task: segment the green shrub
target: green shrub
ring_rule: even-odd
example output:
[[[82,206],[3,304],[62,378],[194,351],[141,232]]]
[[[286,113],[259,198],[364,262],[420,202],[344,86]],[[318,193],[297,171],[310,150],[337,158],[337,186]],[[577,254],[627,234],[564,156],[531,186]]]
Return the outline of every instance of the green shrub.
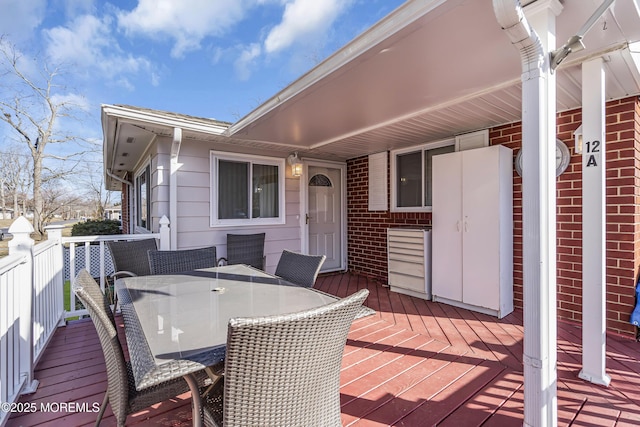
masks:
[[[108,235],[121,234],[120,225],[120,221],[116,220],[108,220],[88,220],[83,222],[79,222],[73,225],[71,233],[72,236]]]

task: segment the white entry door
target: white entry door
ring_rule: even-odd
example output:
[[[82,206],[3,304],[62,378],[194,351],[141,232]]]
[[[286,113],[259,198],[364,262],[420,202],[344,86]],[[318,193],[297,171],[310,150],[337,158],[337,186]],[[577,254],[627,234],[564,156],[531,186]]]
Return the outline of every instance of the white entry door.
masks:
[[[306,221],[308,225],[308,240],[309,254],[316,255],[325,255],[326,259],[322,267],[321,271],[341,270],[343,257],[342,250],[342,194],[341,169],[328,167],[308,166],[308,209]]]

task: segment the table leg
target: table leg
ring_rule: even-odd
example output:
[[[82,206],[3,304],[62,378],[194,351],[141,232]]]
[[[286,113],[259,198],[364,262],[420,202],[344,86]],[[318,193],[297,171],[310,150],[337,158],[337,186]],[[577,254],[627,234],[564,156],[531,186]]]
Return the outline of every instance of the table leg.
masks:
[[[202,403],[197,382],[193,374],[188,374],[183,376],[188,385],[190,389],[192,397],[192,401],[193,421],[192,425],[195,427],[202,427]]]

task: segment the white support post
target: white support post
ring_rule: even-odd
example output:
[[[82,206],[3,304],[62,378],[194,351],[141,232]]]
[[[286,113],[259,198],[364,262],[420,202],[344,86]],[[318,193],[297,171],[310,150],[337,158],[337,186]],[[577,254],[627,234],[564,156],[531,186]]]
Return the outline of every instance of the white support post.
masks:
[[[578,377],[596,384],[609,386],[611,378],[605,373],[606,365],[606,191],[605,168],[605,74],[601,57],[582,63],[582,125],[583,137],[582,160],[582,326],[582,369]]]
[[[171,250],[177,250],[177,227],[175,223],[177,216],[177,202],[178,171],[182,165],[178,162],[180,149],[182,142],[182,129],[176,127],[174,130],[172,144],[171,146],[169,188],[169,216],[174,220],[174,225],[171,229]]]
[[[555,131],[551,135],[547,127],[555,128],[555,121],[548,123],[548,110],[555,102],[549,101],[549,76],[547,72],[537,76],[530,75],[527,81],[523,79],[523,138],[522,142],[523,158],[523,197],[523,261],[524,339],[524,426],[557,426],[557,364],[556,273]]]
[[[34,228],[25,217],[21,216],[13,222],[8,231],[14,236],[8,244],[10,255],[23,255],[27,264],[25,269],[27,277],[23,277],[23,285],[19,287],[20,309],[20,347],[19,368],[20,374],[26,376],[25,386],[22,391],[22,394],[27,394],[35,392],[40,382],[34,379],[34,354],[33,331],[33,303],[34,289],[33,256],[32,251],[34,244],[34,240],[29,236],[34,232]]]
[[[523,67],[522,78],[522,171],[523,237],[523,286],[524,340],[523,368],[524,378],[524,425],[535,427],[557,426],[557,365],[556,272],[556,197],[555,174],[556,105],[555,76],[551,71],[549,53],[555,46],[555,18],[563,6],[556,0],[535,1],[528,9],[525,17],[519,1],[505,0],[493,0],[494,11],[499,22],[513,44],[520,52]],[[530,27],[529,18],[533,18]]]
[[[543,55],[540,63],[523,70],[522,106],[523,200],[523,279],[524,319],[524,426],[551,427],[557,425],[557,332],[556,259],[556,183],[555,168],[556,112],[556,79],[550,68],[549,52],[555,49],[556,17],[563,8],[557,0],[548,0],[536,3],[525,10],[538,38]]]

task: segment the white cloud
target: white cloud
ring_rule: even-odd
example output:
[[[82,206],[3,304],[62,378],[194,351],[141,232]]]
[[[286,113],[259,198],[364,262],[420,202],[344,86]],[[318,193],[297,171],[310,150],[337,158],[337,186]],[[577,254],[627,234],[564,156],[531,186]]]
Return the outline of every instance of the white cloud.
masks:
[[[32,36],[35,30],[42,22],[45,16],[47,0],[3,0],[0,7],[1,11],[0,16],[0,34],[9,35],[14,42],[25,40]]]
[[[322,35],[330,28],[335,20],[344,9],[349,5],[350,1],[338,0],[294,0],[286,4],[282,20],[279,24],[270,31],[264,43],[266,53],[272,53],[277,52],[287,48],[298,42],[304,42]]]
[[[94,12],[95,6],[95,0],[57,0],[61,7],[64,8],[66,16],[70,18],[80,15]]]
[[[87,112],[94,108],[87,100],[83,95],[72,93],[66,94],[60,94],[52,95],[51,99],[54,104],[66,104],[71,108],[81,110]]]
[[[255,65],[256,59],[260,56],[261,52],[261,47],[257,42],[248,46],[243,49],[240,55],[234,64],[236,72],[237,77],[241,80],[248,80],[251,74],[252,69]]]
[[[176,58],[181,58],[186,53],[200,48],[200,43],[206,36],[222,36],[234,25],[243,19],[247,7],[253,1],[233,0],[184,0],[180,1],[168,0],[139,0],[137,7],[129,12],[121,11],[118,15],[118,25],[129,34],[141,34],[150,37],[170,38],[175,42],[170,54]]]
[[[127,82],[124,87],[130,87],[128,80],[121,77],[123,75],[136,75],[142,73],[152,73],[152,64],[146,58],[123,52],[112,33],[112,19],[106,15],[101,19],[91,15],[83,15],[75,18],[65,27],[57,27],[43,31],[47,42],[47,53],[56,63],[69,63],[79,67],[78,72],[82,69],[90,73],[98,72],[100,76],[117,82],[122,81]],[[150,78],[153,82],[157,82],[157,75]]]

